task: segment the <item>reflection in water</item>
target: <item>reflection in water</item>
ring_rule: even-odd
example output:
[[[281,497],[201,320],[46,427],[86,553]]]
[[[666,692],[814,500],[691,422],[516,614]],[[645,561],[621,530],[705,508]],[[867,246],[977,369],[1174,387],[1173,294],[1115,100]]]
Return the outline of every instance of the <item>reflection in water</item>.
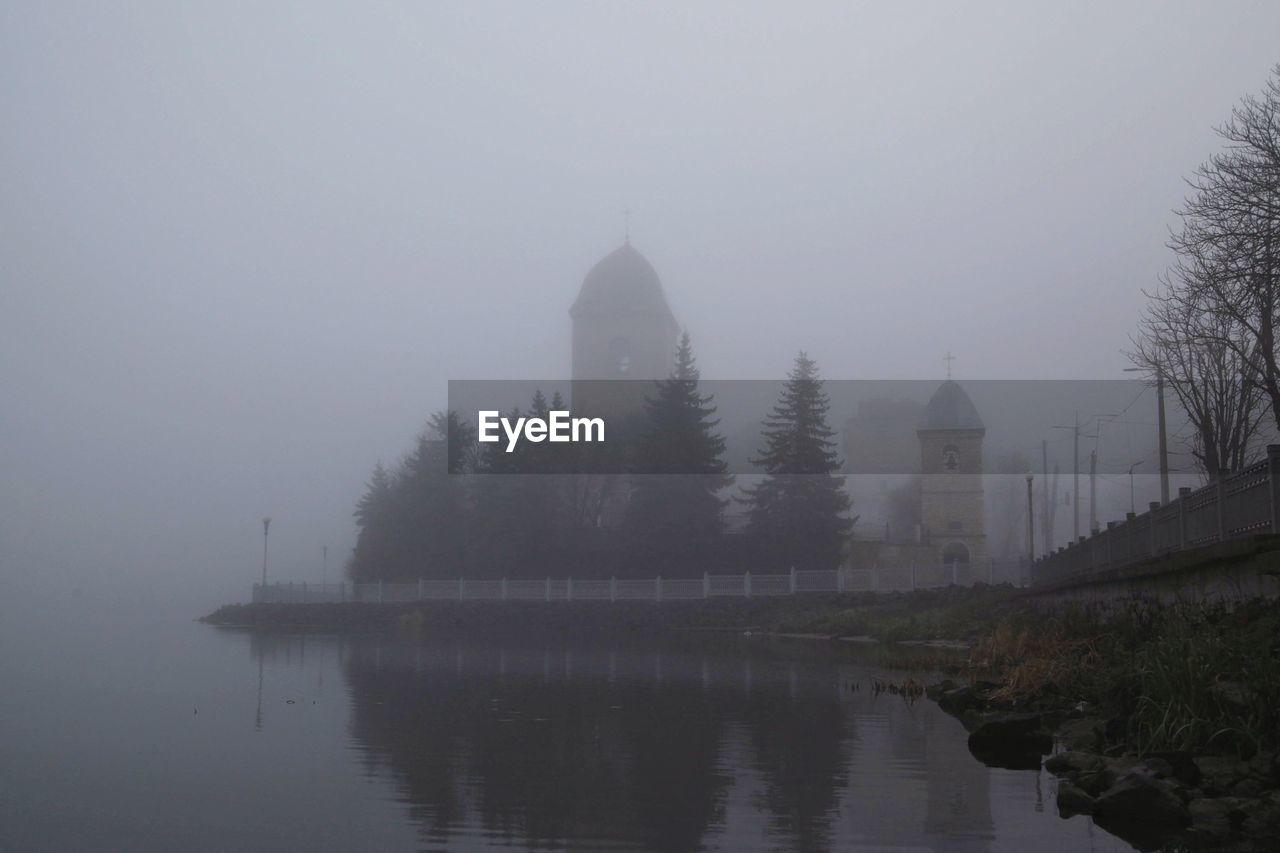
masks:
[[[848,654],[735,642],[715,647],[612,648],[546,647],[520,649],[454,644],[418,645],[374,638],[325,639],[318,648],[334,653],[350,691],[350,738],[369,776],[389,778],[430,848],[499,846],[590,849],[903,849],[930,850],[1049,849],[1128,849],[1106,836],[1093,844],[1083,823],[1043,814],[1038,773],[989,770],[970,756],[962,728],[928,701],[914,703],[851,688],[879,669]],[[307,641],[302,636],[253,636],[255,657],[304,667]],[[993,777],[1023,800],[998,829],[993,814]]]

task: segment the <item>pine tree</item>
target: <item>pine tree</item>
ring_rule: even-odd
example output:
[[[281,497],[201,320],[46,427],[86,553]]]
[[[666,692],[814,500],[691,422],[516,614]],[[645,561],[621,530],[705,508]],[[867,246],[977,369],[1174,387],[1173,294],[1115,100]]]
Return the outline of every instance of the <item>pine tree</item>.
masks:
[[[836,451],[835,432],[826,423],[829,404],[815,362],[800,352],[784,386],[778,402],[765,422],[760,457],[751,461],[765,469],[767,477],[746,492],[749,509],[748,536],[753,542],[755,552],[777,572],[792,566],[797,569],[834,569],[840,564],[852,522],[847,515],[851,503],[840,478],[835,476],[841,464]]]
[[[466,476],[472,467],[471,456],[475,442],[474,430],[462,421],[454,411],[433,414],[426,429],[419,437],[416,449],[402,464],[398,484],[397,538],[403,543],[403,556],[391,574],[399,579],[410,579],[424,576],[455,577],[466,571],[468,531],[472,522]]]
[[[380,570],[385,570],[394,559],[396,498],[394,478],[380,462],[376,465],[364,495],[359,500],[354,514],[358,530],[357,541],[348,569],[351,579],[357,583],[376,579]]]
[[[699,374],[688,333],[683,334],[675,355],[676,364],[669,378],[656,382],[656,395],[645,399],[645,423],[631,465],[632,487],[625,520],[632,559],[638,570],[653,573],[704,568],[714,559],[724,527],[723,510],[728,501],[719,495],[732,481],[724,461],[725,439],[714,430],[718,426],[712,396],[699,393]]]
[[[549,572],[564,571],[559,562],[567,525],[565,514],[564,475],[557,473],[565,463],[562,445],[551,446],[544,442],[520,441],[510,453],[505,442],[487,444],[478,461],[474,492],[476,521],[471,552],[479,574],[495,577],[545,577]],[[549,411],[566,409],[558,392],[549,403],[539,388],[534,394],[526,414],[515,408],[504,416],[513,423],[523,416],[547,419]]]

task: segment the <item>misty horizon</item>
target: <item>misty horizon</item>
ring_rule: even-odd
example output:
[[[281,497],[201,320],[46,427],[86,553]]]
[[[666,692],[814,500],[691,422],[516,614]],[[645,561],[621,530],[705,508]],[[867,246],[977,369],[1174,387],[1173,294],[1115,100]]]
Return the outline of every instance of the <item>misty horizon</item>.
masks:
[[[801,348],[818,360],[826,379],[942,379],[952,351],[956,379],[1119,379],[1144,296],[1170,261],[1166,240],[1189,175],[1218,145],[1213,129],[1271,70],[1280,11],[1271,6],[1099,5],[1075,9],[811,6],[800,12],[736,4],[689,7],[587,6],[408,7],[354,9],[272,6],[245,16],[217,6],[84,8],[9,6],[1,14],[3,100],[11,120],[0,153],[5,184],[2,323],[4,420],[0,583],[11,592],[190,601],[195,608],[241,597],[258,572],[261,515],[271,514],[273,567],[284,578],[316,575],[324,544],[335,572],[355,541],[351,512],[375,462],[395,463],[446,398],[448,380],[565,376],[570,356],[568,309],[588,269],[627,238],[652,261],[707,379],[781,378]]]

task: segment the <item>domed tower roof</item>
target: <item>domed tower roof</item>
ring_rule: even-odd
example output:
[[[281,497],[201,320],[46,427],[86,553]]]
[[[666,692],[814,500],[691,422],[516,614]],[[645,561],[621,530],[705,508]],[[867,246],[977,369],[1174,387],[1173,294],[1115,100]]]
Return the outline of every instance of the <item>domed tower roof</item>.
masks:
[[[984,430],[985,426],[969,396],[957,382],[948,379],[938,389],[929,401],[919,425],[918,430]]]
[[[578,296],[570,309],[570,316],[574,318],[594,316],[641,315],[655,316],[667,320],[674,326],[676,321],[664,295],[659,277],[650,262],[628,242],[596,263],[586,275]]]

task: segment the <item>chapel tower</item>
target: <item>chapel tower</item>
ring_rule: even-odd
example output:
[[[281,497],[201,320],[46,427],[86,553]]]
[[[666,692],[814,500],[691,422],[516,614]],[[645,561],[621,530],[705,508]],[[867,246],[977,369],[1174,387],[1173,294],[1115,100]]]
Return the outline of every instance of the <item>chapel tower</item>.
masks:
[[[985,434],[985,426],[969,396],[958,383],[948,378],[937,390],[927,404],[917,432],[921,456],[921,515],[924,538],[936,551],[937,562],[941,564],[971,564],[986,559],[982,446]]]
[[[595,264],[585,277],[578,296],[569,311],[572,323],[572,407],[576,414],[604,416],[628,416],[642,411],[644,396],[653,394],[652,381],[669,377],[680,331],[653,266],[628,241]]]

